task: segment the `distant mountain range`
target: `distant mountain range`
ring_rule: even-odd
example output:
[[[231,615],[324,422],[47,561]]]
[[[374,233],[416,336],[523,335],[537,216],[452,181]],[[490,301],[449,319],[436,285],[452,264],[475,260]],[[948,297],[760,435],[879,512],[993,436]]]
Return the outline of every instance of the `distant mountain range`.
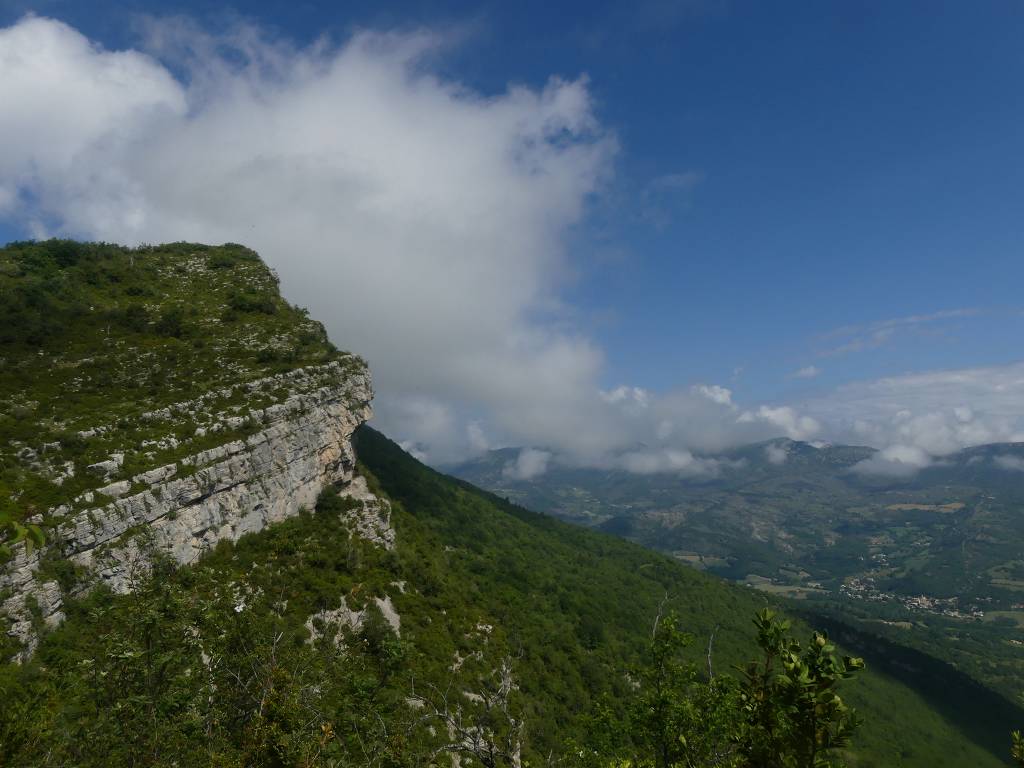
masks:
[[[525,481],[510,470],[520,453],[516,448],[499,449],[448,471],[520,504],[576,523],[610,532],[665,552],[697,568],[772,591],[798,597],[847,596],[862,599],[903,602],[923,596],[935,602],[934,610],[964,613],[1019,610],[1024,601],[1024,444],[991,444],[964,449],[906,477],[866,474],[853,468],[878,455],[874,448],[844,445],[816,445],[781,438],[715,454],[717,472],[698,476],[667,473],[644,475],[618,470],[575,468],[552,461],[544,473]]]

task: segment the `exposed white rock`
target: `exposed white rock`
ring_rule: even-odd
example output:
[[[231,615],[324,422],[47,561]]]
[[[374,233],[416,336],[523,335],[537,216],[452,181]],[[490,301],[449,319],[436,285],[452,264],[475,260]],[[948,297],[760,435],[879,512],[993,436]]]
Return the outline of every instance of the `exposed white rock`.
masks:
[[[158,468],[144,472],[132,478],[132,483],[142,483],[151,486],[164,482],[175,476],[177,472],[177,468],[176,464],[169,464]]]
[[[342,643],[344,629],[357,631],[361,628],[366,618],[366,610],[357,611],[349,608],[346,599],[342,596],[339,608],[322,610],[310,616],[305,622],[305,626],[310,633],[309,643],[328,637],[336,644]],[[400,635],[400,617],[389,596],[372,598],[374,603],[380,611],[382,616],[396,635]]]
[[[305,622],[305,626],[310,633],[309,643],[311,643],[323,638],[330,638],[336,644],[341,642],[344,629],[359,630],[364,620],[365,612],[350,610],[344,597],[342,597],[340,606],[336,609],[324,610],[311,615]]]
[[[50,510],[54,516],[64,515],[49,546],[28,553],[23,545],[14,546],[14,557],[0,569],[0,591],[10,595],[0,606],[11,622],[8,633],[23,642],[29,655],[37,642],[27,601],[33,597],[46,624],[56,624],[62,619],[63,596],[56,582],[41,582],[37,576],[41,560],[49,549],[59,546],[60,554],[90,573],[80,591],[103,582],[116,592],[129,591],[134,573],[147,565],[150,549],[168,554],[180,564],[192,563],[222,540],[234,540],[313,507],[322,489],[329,484],[343,485],[342,492],[364,502],[352,515],[355,532],[389,548],[395,544],[388,505],[370,494],[362,478],[354,478],[355,458],[350,439],[354,430],[371,415],[372,388],[367,372],[351,373],[336,362],[268,378],[293,394],[284,401],[252,414],[262,428],[249,437],[194,454],[177,463],[192,473],[180,477],[178,466],[171,463],[99,489],[99,493],[117,499],[98,507],[79,509],[103,497],[88,492],[75,499],[75,507]],[[123,466],[123,455],[117,454],[89,469],[108,477]],[[173,412],[195,410],[198,404],[186,402],[147,415],[151,419]],[[145,489],[130,493],[140,483]]]
[[[362,507],[350,513],[348,517],[358,535],[389,550],[393,549],[395,544],[395,533],[390,521],[391,508],[388,502],[379,498],[370,492],[363,477],[357,476],[338,494],[362,502]]]
[[[66,461],[58,468],[52,477],[52,481],[58,486],[62,485],[65,481],[75,477],[75,467],[73,461]]]
[[[373,598],[376,604],[386,622],[390,625],[396,635],[400,636],[400,627],[401,621],[389,595],[382,598]]]
[[[95,463],[86,467],[89,471],[104,478],[108,478],[117,473],[123,465],[124,453],[114,453],[109,460]]]
[[[131,482],[127,480],[124,480],[112,483],[98,489],[98,492],[110,498],[118,498],[129,492],[131,488]]]

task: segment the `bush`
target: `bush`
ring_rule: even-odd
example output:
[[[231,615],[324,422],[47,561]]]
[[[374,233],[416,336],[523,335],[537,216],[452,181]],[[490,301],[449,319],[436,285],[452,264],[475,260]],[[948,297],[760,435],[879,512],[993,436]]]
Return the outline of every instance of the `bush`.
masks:
[[[238,264],[238,259],[232,255],[221,252],[217,252],[209,258],[207,265],[210,269],[230,269]]]
[[[123,328],[138,333],[145,332],[148,328],[150,317],[148,312],[145,307],[139,304],[130,304],[122,309],[115,310],[110,313],[111,319]]]
[[[181,307],[176,306],[165,309],[161,314],[156,324],[155,329],[157,333],[164,336],[176,338],[180,338],[185,335],[184,311]]]
[[[62,268],[66,268],[75,265],[82,257],[86,252],[86,246],[82,243],[71,240],[63,239],[52,239],[42,243],[43,250],[48,255]]]
[[[237,312],[254,312],[269,315],[274,315],[277,311],[277,306],[272,297],[266,294],[261,294],[249,292],[234,292],[229,295],[227,303],[230,310]]]

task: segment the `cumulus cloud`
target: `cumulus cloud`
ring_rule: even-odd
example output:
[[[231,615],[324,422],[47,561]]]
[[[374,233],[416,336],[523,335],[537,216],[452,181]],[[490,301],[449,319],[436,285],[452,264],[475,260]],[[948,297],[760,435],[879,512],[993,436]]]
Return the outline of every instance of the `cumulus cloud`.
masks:
[[[732,394],[730,390],[719,385],[695,385],[694,391],[706,398],[719,405],[732,406]]]
[[[781,465],[785,463],[788,457],[788,453],[784,446],[771,444],[765,447],[766,459],[772,464],[777,465]]]
[[[738,419],[740,423],[761,423],[771,425],[775,428],[774,434],[782,434],[794,440],[806,441],[816,436],[822,429],[821,423],[810,416],[802,415],[795,409],[789,406],[761,406],[755,411],[744,412]]]
[[[1002,366],[916,373],[841,386],[829,395],[802,404],[802,412],[826,422],[831,439],[880,447],[904,446],[917,448],[933,456],[943,456],[972,445],[1001,442],[1019,442],[1024,440],[1024,362]]]
[[[915,446],[893,445],[887,447],[868,459],[861,461],[852,467],[851,471],[859,474],[900,478],[909,477],[932,463],[932,457],[927,451]]]
[[[132,221],[138,211],[131,198],[132,180],[118,167],[105,168],[99,156],[136,139],[139,135],[157,130],[164,119],[173,120],[187,112],[186,91],[162,65],[138,51],[108,52],[97,47],[73,29],[53,21],[31,17],[0,31],[0,100],[5,106],[0,113],[0,213],[12,216],[27,214],[37,234],[47,231],[42,218],[52,209],[63,208],[74,200],[75,218],[94,216],[97,229],[113,225],[112,218]],[[99,187],[98,202],[91,205],[85,195],[90,185]],[[33,206],[24,205],[26,195],[31,196]]]
[[[741,467],[743,463],[739,461],[733,461],[711,457],[696,456],[687,450],[666,449],[656,451],[650,450],[625,452],[621,458],[621,466],[628,471],[638,474],[672,473],[687,477],[717,477],[724,469]]]
[[[334,341],[367,357],[376,376],[378,424],[417,455],[435,462],[453,461],[494,444],[542,445],[576,463],[605,464],[616,458],[641,472],[653,465],[686,471],[701,464],[689,451],[717,450],[750,439],[807,433],[806,423],[783,407],[741,415],[728,389],[712,384],[657,395],[631,385],[602,391],[603,350],[568,324],[557,291],[569,270],[563,243],[609,175],[617,143],[596,117],[586,79],[552,79],[542,88],[513,86],[499,93],[482,94],[437,73],[449,40],[428,31],[405,34],[358,33],[340,45],[324,42],[302,49],[266,39],[257,28],[241,26],[227,36],[212,37],[188,22],[151,21],[145,50],[108,51],[58,20],[30,17],[0,31],[0,212],[31,223],[34,233],[62,233],[128,243],[184,240],[249,243],[281,274],[284,293],[325,322]],[[540,455],[527,453],[519,472],[538,471]],[[686,175],[663,179],[662,186],[692,185],[697,177]]]
[[[520,451],[516,460],[506,465],[503,469],[503,475],[507,478],[522,480],[530,480],[544,474],[547,470],[551,456],[550,452],[531,448],[527,448]]]
[[[932,453],[1020,433],[1020,382],[968,373],[954,398],[955,382],[891,380],[836,392],[832,401],[743,407],[730,390],[713,382],[662,393],[628,385],[606,390],[603,349],[575,328],[559,290],[579,264],[569,264],[565,243],[611,178],[617,140],[597,116],[586,78],[551,78],[545,85],[480,93],[446,75],[440,63],[452,41],[438,32],[358,33],[339,44],[328,40],[300,49],[243,25],[224,36],[213,37],[187,22],[153,21],[138,49],[110,52],[58,20],[28,17],[0,32],[0,217],[25,224],[32,235],[62,234],[129,243],[177,241],[242,242],[254,247],[281,275],[284,294],[323,321],[337,344],[366,356],[376,377],[378,425],[423,459],[447,463],[501,444],[543,446],[543,451],[521,455],[512,471],[530,474],[547,467],[545,454],[574,464],[697,474],[721,471],[706,454],[781,435],[800,440],[847,435],[877,445],[907,445]],[[688,189],[699,177],[684,173],[658,182],[662,189]],[[910,321],[847,332],[846,341],[908,325]]]

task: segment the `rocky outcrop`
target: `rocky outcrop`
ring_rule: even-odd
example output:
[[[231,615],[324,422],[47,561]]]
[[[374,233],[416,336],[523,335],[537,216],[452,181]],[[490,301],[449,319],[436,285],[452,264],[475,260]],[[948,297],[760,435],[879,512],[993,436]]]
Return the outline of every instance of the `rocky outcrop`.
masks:
[[[343,361],[273,376],[274,390],[286,393],[279,402],[230,417],[229,429],[243,422],[255,426],[252,433],[126,478],[114,480],[123,463],[120,455],[94,470],[110,483],[48,513],[60,522],[49,532],[47,545],[30,553],[19,545],[12,560],[0,568],[0,593],[9,623],[8,633],[22,641],[27,655],[35,648],[39,626],[54,626],[62,622],[65,591],[48,573],[47,563],[61,558],[71,562],[80,576],[68,589],[74,595],[103,582],[116,592],[129,591],[134,576],[158,552],[181,564],[191,563],[222,540],[232,541],[313,507],[323,487],[334,483],[362,504],[351,513],[356,531],[383,546],[394,546],[387,505],[369,493],[363,480],[354,476],[355,458],[350,439],[353,431],[371,415],[372,386],[364,366]],[[159,423],[196,409],[195,402],[181,404],[144,416]],[[268,388],[258,381],[245,385],[251,392]]]
[[[359,502],[359,506],[349,515],[349,521],[358,536],[389,550],[395,547],[395,533],[390,521],[391,510],[388,501],[379,498],[369,491],[365,479],[357,476],[346,486],[341,495]]]
[[[305,623],[310,643],[326,638],[338,646],[344,641],[343,631],[347,628],[356,631],[361,629],[366,619],[366,609],[354,610],[348,606],[346,599],[342,596],[339,608],[322,610],[310,616]],[[390,597],[387,595],[371,599],[373,603],[396,636],[400,636],[401,619]]]

